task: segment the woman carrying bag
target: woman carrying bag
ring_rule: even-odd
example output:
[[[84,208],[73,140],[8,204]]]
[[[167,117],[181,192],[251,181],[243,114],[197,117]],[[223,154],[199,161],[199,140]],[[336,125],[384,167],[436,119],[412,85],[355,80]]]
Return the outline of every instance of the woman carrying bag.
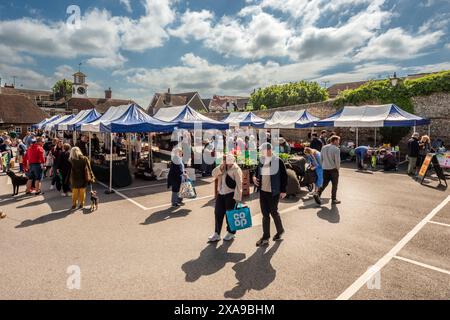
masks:
[[[313,194],[314,199],[317,204],[320,205],[321,201],[318,193],[323,184],[323,169],[321,163],[321,153],[318,151],[309,147],[306,147],[304,152],[307,157],[307,161],[311,166],[312,169],[316,172],[317,178],[315,182],[315,190]]]
[[[89,159],[82,154],[81,150],[77,147],[73,147],[71,150],[69,159],[71,164],[71,168],[70,179],[72,190],[72,209],[76,209],[78,200],[78,208],[83,208],[85,204],[85,198],[86,188],[88,184],[95,182],[95,178],[92,171]]]
[[[184,165],[182,157],[183,157],[183,151],[179,146],[173,149],[172,159],[167,180],[168,188],[172,187],[172,194],[171,199],[172,207],[178,207],[183,204],[182,200],[179,196],[180,187],[183,180],[188,178],[187,174],[186,174]]]
[[[208,242],[216,242],[220,240],[220,235],[223,223],[224,217],[226,217],[226,211],[234,209],[237,202],[241,202],[242,198],[242,169],[235,163],[235,158],[232,154],[228,154],[223,160],[221,165],[213,169],[212,174],[213,177],[218,180],[217,187],[218,193],[215,204],[215,233],[208,238]],[[224,238],[225,241],[229,241],[235,238],[235,231],[232,231],[227,220],[227,230],[228,232]]]

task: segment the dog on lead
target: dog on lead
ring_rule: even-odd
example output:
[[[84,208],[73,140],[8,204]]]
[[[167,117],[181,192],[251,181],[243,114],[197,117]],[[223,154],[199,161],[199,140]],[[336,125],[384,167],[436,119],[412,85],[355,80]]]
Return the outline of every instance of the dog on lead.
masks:
[[[91,202],[90,211],[92,212],[98,210],[98,204],[99,200],[97,195],[97,191],[91,190],[90,195]]]
[[[18,194],[19,192],[19,186],[26,185],[28,181],[28,178],[25,176],[20,175],[16,175],[12,170],[8,170],[7,173],[7,174],[10,178],[13,186],[13,196]]]

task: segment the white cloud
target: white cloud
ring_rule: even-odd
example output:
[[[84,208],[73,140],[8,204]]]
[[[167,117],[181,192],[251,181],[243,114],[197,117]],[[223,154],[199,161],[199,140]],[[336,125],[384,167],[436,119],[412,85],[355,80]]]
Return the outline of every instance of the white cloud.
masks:
[[[126,11],[130,13],[132,12],[132,8],[131,5],[130,0],[120,0],[120,3],[124,6]]]
[[[181,24],[178,28],[169,30],[170,35],[181,38],[186,41],[190,38],[197,40],[206,39],[211,29],[211,25],[213,17],[214,17],[213,13],[207,10],[203,10],[199,12],[187,10],[180,18]]]
[[[355,58],[361,60],[371,60],[387,58],[388,59],[409,59],[415,57],[426,48],[436,44],[445,33],[442,31],[436,31],[431,33],[414,35],[408,34],[404,29],[397,27],[399,28],[390,29],[376,37],[372,38],[369,42],[368,45],[356,54]]]
[[[175,13],[172,7],[173,0],[146,0],[145,5],[145,15],[135,20],[126,17],[112,16],[108,11],[95,8],[86,12],[81,21],[81,28],[77,29],[71,28],[63,21],[53,22],[28,18],[0,21],[0,41],[3,53],[7,49],[11,52],[20,54],[32,52],[33,54],[48,57],[68,58],[83,57],[88,57],[88,63],[99,68],[116,68],[122,66],[126,59],[120,54],[120,50],[141,51],[152,48],[162,46],[169,36],[164,28],[175,19]],[[15,58],[17,62],[19,58]]]

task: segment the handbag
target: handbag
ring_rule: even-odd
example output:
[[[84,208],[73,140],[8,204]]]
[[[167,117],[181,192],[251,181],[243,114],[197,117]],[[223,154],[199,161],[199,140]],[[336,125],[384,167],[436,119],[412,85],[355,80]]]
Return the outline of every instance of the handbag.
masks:
[[[252,225],[252,220],[249,207],[245,206],[242,206],[240,203],[235,205],[234,209],[226,211],[226,215],[229,226],[231,231],[241,230],[243,229],[250,228]]]
[[[89,169],[88,163],[86,161],[85,170],[85,180],[87,183],[91,183],[93,179],[93,178]]]
[[[178,197],[184,199],[192,199],[197,197],[196,191],[194,186],[191,180],[189,179],[183,180],[180,186],[180,190],[178,193]]]

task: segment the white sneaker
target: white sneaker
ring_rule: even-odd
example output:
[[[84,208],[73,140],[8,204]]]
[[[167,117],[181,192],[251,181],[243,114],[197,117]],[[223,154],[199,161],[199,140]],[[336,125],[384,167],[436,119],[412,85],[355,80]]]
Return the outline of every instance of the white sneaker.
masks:
[[[208,242],[216,242],[221,240],[219,239],[221,239],[219,234],[217,233],[215,233],[208,238]]]
[[[230,241],[234,239],[235,238],[235,234],[229,233],[229,231],[223,239],[225,241]]]
[[[72,194],[73,193],[69,192],[66,194],[68,197],[72,196]]]
[[[49,189],[50,190],[54,190],[55,186],[54,188],[54,185],[51,185]]]
[[[61,191],[61,196],[64,197],[68,196],[67,195],[66,193],[62,192]]]

